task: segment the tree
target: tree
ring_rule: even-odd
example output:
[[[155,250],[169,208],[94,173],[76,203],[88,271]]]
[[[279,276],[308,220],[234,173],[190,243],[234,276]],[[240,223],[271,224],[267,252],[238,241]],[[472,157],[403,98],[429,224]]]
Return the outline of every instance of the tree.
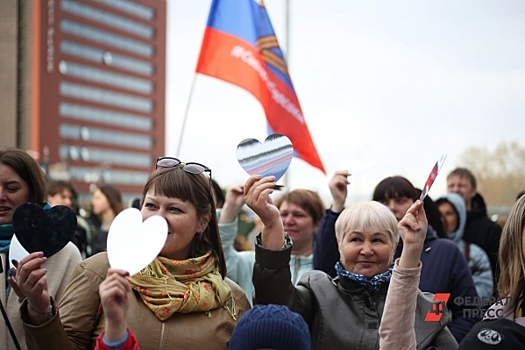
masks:
[[[519,192],[525,190],[525,148],[522,148],[517,141],[512,141],[507,144],[507,142],[500,142],[493,151],[484,146],[472,146],[466,149],[459,158],[460,166],[467,168],[473,172],[477,180],[477,188],[490,206],[512,206]]]

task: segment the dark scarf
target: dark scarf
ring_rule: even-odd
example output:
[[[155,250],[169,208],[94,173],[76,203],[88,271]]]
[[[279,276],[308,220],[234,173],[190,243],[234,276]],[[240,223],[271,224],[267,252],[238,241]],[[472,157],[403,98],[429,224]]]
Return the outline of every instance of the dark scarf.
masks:
[[[339,277],[342,278],[352,280],[358,283],[364,287],[370,292],[378,292],[383,282],[389,282],[391,278],[392,274],[393,264],[384,272],[376,275],[370,279],[367,278],[361,274],[358,274],[346,271],[340,262],[337,262],[335,266],[336,271]]]
[[[0,253],[4,253],[8,254],[11,241],[12,237],[14,233],[13,229],[12,224],[2,224],[0,227]],[[9,263],[6,263],[6,266],[3,266],[5,281],[6,288],[5,292],[6,296],[6,301],[8,298],[10,293],[11,287],[7,282],[7,278],[11,276],[11,272],[9,267]],[[0,263],[2,263],[1,259]]]
[[[4,252],[8,252],[12,237],[14,233],[13,229],[12,224],[3,224],[1,225],[0,226],[0,253]]]

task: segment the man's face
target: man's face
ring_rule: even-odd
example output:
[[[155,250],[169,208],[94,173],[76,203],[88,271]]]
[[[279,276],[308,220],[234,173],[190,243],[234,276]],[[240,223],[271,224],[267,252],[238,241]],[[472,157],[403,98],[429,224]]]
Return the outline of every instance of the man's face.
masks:
[[[468,177],[464,176],[454,175],[448,178],[447,183],[447,190],[452,193],[456,193],[462,196],[466,204],[468,209],[470,209],[470,204],[472,199],[476,194],[477,192],[475,187],[473,187]]]

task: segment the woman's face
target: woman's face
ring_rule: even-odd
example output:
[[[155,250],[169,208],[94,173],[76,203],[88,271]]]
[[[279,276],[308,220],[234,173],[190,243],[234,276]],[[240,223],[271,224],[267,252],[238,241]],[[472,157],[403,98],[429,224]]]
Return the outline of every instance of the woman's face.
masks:
[[[314,236],[317,230],[318,224],[313,222],[313,218],[308,213],[308,212],[298,205],[284,201],[281,205],[279,209],[285,232],[289,235],[293,242],[294,246],[300,246],[308,244],[313,245]]]
[[[29,200],[30,194],[28,185],[10,166],[0,163],[0,224],[7,224],[12,223],[13,214],[17,207]]]
[[[151,216],[156,215],[164,217],[168,224],[168,236],[165,244],[159,255],[170,259],[179,260],[183,260],[189,258],[189,253],[191,242],[197,232],[203,232],[206,228],[210,217],[199,219],[195,206],[191,203],[187,201],[183,201],[177,198],[172,198],[160,195],[156,195],[151,191],[146,195],[141,212],[144,220]]]
[[[395,249],[389,231],[374,230],[372,231],[360,232],[356,231],[352,232],[348,232],[344,235],[343,239],[339,244],[339,249],[341,257],[341,262],[344,268],[349,272],[361,274],[369,279],[378,274],[385,272],[392,263]]]
[[[97,188],[93,194],[91,202],[93,211],[95,215],[100,215],[107,211],[112,209],[111,208],[109,202],[106,196],[98,189]]]
[[[458,217],[451,203],[447,202],[442,202],[438,207],[438,209],[445,220],[445,227],[444,227],[447,234],[449,234],[453,232],[457,229],[458,225]]]
[[[395,216],[398,222],[403,218],[407,211],[414,202],[411,198],[403,197],[398,197],[394,198],[384,199],[379,202],[388,207]]]

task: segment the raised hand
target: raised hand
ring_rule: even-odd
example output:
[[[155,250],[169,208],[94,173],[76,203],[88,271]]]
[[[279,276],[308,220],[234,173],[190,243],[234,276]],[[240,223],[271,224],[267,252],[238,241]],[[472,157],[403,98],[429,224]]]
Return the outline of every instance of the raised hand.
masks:
[[[352,175],[346,170],[336,171],[328,185],[332,195],[333,203],[331,208],[334,212],[339,213],[344,209],[344,205],[347,197],[349,181],[348,182],[348,177]]]
[[[259,216],[264,226],[262,232],[262,242],[264,247],[273,250],[280,250],[284,243],[284,229],[278,208],[274,205],[270,195],[273,191],[275,184],[275,177],[273,176],[263,178],[259,175],[252,175],[246,182],[244,188],[244,192],[246,204]]]
[[[99,285],[99,292],[103,309],[106,319],[106,330],[105,337],[108,342],[114,342],[123,339],[126,333],[126,315],[129,308],[129,295],[131,288],[126,278],[129,275],[127,271],[110,268],[107,273],[107,278]]]
[[[219,223],[229,223],[233,221],[238,214],[245,202],[244,195],[244,189],[242,185],[235,185],[228,189],[226,196],[224,205],[219,219]]]
[[[21,292],[28,300],[28,314],[32,324],[39,325],[47,322],[50,310],[50,297],[47,288],[47,269],[42,268],[42,264],[48,259],[43,256],[43,252],[34,252],[25,257],[19,262],[15,262],[16,271],[12,271],[15,279],[11,278],[8,281],[19,297]]]
[[[428,221],[424,209],[423,204],[419,199],[410,206],[403,219],[398,224],[399,233],[403,241],[403,249],[399,263],[400,267],[418,267],[421,253],[427,233]]]

